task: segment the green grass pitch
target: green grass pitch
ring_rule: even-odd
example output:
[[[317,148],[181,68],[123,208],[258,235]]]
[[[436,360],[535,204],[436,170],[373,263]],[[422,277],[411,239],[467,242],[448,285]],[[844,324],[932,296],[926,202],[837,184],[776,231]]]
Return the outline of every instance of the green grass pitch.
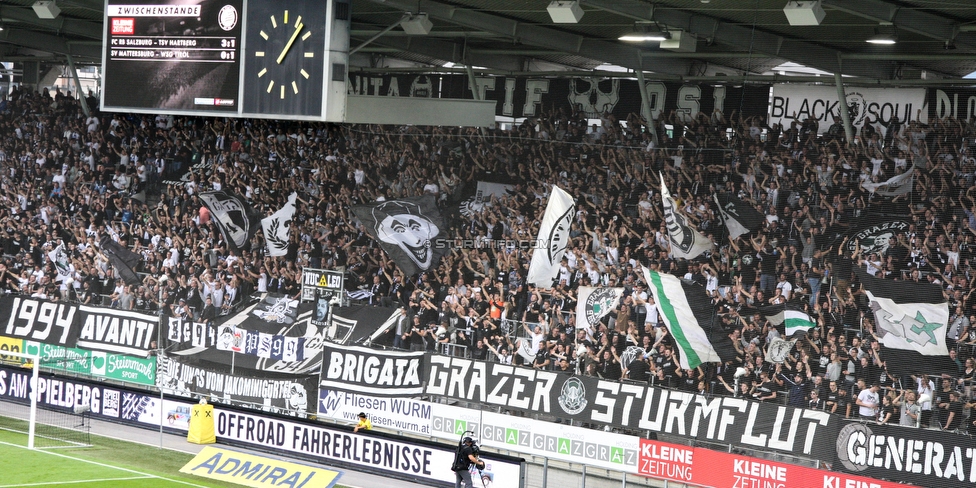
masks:
[[[240,486],[185,474],[178,472],[194,455],[92,435],[92,446],[80,448],[67,446],[48,449],[27,450],[27,422],[0,417],[0,488],[15,487],[32,487],[43,488],[58,487],[85,488],[90,487],[111,488],[228,487]]]

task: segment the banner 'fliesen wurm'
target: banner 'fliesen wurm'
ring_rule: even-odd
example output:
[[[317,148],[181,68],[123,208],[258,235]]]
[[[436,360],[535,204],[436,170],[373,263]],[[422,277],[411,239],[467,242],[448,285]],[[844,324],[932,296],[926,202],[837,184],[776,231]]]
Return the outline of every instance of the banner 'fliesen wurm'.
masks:
[[[424,352],[409,352],[387,351],[351,346],[343,346],[327,343],[324,350],[321,374],[320,387],[344,391],[351,391],[380,396],[417,396],[423,394],[428,362]]]
[[[425,393],[522,412],[527,415],[538,414],[629,429],[640,429],[740,447],[795,454],[799,453],[826,460],[833,455],[840,418],[820,410],[802,409],[781,405],[734,398],[699,394],[562,373],[432,354]],[[345,389],[356,388],[354,383]]]
[[[153,343],[157,338],[158,316],[142,313],[23,297],[1,296],[0,301],[0,335],[67,347],[79,347],[94,350],[145,357],[154,347]]]
[[[865,182],[861,184],[863,188],[874,194],[893,197],[907,194],[911,192],[913,188],[915,167],[909,168],[909,170],[902,174],[894,176],[885,181],[877,183]]]
[[[730,239],[734,239],[760,228],[766,220],[765,216],[754,208],[730,192],[720,193],[713,194],[722,219],[728,230]]]
[[[560,262],[570,242],[570,230],[572,223],[576,216],[576,207],[574,199],[566,192],[553,184],[550,194],[530,263],[527,277],[527,281],[541,288],[549,288],[553,286],[553,281],[558,274]]]
[[[283,256],[287,254],[291,233],[291,222],[296,210],[296,205],[297,193],[292,192],[285,205],[269,217],[265,217],[261,222],[263,232],[267,245],[268,256],[274,257],[279,256]]]
[[[670,254],[676,258],[693,259],[711,248],[712,244],[706,237],[693,228],[685,217],[678,212],[675,202],[669,192],[662,174],[659,173],[661,184],[662,198],[665,220],[670,240]]]
[[[220,191],[216,192],[204,192],[199,194],[200,199],[210,212],[212,218],[219,229],[227,246],[232,253],[237,254],[242,250],[250,250],[250,241],[260,226],[260,216],[246,201],[243,197],[228,191]]]
[[[408,276],[427,270],[437,265],[441,257],[449,251],[449,246],[439,246],[434,244],[448,238],[446,234],[447,228],[432,195],[379,202],[351,207],[352,212],[364,226],[367,232]]]
[[[705,362],[723,362],[735,359],[736,353],[731,341],[722,328],[717,319],[711,302],[703,287],[694,283],[679,279],[673,275],[660,273],[643,267],[644,278],[655,300],[655,304],[678,348],[681,369],[693,369]]]
[[[213,365],[205,368],[181,362],[180,358],[163,355],[157,361],[157,385],[164,393],[193,398],[203,396],[214,402],[261,408],[274,412],[289,414],[303,414],[308,410],[310,401],[315,402],[317,398],[317,376],[313,375],[276,374],[252,370],[247,371],[248,375],[229,367],[223,368]]]
[[[576,316],[577,318],[576,327],[587,328],[592,330],[599,322],[604,317],[617,307],[624,291],[623,287],[599,287],[579,286]]]
[[[949,316],[948,304],[939,285],[930,283],[918,283],[902,281],[884,280],[869,275],[857,266],[855,273],[863,285],[875,320],[876,332],[884,349],[882,355],[889,372],[896,377],[914,373],[931,374],[956,373],[957,369],[949,357],[946,342],[946,335]]]
[[[181,362],[206,368],[213,367],[220,369],[233,367],[242,374],[259,376],[266,373],[294,374],[299,375],[316,374],[321,364],[325,328],[317,326],[310,321],[313,312],[311,303],[302,303],[282,295],[266,294],[236,314],[224,318],[211,325],[203,322],[184,321],[178,318],[170,318],[164,322],[163,346],[171,357],[178,357]]]
[[[143,260],[142,256],[132,251],[117,242],[108,235],[103,235],[99,241],[99,245],[102,251],[109,259],[112,265],[126,284],[135,285],[139,285],[141,281],[135,270]]]

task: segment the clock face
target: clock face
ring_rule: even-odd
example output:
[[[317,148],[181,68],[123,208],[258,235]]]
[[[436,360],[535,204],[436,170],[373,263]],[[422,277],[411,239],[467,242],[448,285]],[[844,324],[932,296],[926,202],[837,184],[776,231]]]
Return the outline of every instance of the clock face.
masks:
[[[293,0],[287,1],[271,2],[249,11],[248,29],[245,59],[243,108],[245,113],[311,116],[321,116],[325,49],[326,2],[315,0]]]

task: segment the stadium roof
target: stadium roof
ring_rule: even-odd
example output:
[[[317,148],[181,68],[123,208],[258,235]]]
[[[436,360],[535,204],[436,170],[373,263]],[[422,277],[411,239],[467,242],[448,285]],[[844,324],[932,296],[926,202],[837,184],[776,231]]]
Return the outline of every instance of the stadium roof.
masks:
[[[956,82],[976,70],[976,2],[955,0],[821,0],[825,16],[819,25],[791,26],[784,11],[788,0],[578,0],[583,15],[578,23],[553,23],[547,10],[550,0],[351,0],[353,16],[350,47],[360,48],[351,63],[368,69],[439,68],[447,64],[470,65],[502,73],[576,74],[610,66],[656,73],[658,78],[693,80],[719,76],[756,77],[788,62],[826,72],[862,78],[858,82],[942,84]],[[53,20],[39,19],[31,7],[35,0],[7,0],[0,5],[0,17],[5,28],[0,34],[0,60],[37,59],[60,62],[70,53],[78,63],[100,63],[104,0],[57,0],[62,13]],[[617,38],[636,29],[660,29],[693,38],[694,53],[663,49],[655,42],[633,44]],[[399,23],[406,13],[426,13],[433,25],[429,35],[408,35],[399,28],[386,29]],[[865,42],[878,34],[897,36],[896,45],[876,45]]]

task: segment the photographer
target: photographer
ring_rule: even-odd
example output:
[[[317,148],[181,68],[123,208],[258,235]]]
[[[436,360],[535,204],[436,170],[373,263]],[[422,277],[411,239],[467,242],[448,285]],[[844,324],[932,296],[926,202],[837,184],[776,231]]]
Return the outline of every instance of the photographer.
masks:
[[[473,487],[470,468],[473,463],[479,470],[485,468],[485,463],[478,458],[480,450],[471,437],[465,437],[462,442],[462,446],[459,450],[452,468],[456,475],[456,479],[455,488],[462,488],[462,480],[464,488],[469,488]]]

